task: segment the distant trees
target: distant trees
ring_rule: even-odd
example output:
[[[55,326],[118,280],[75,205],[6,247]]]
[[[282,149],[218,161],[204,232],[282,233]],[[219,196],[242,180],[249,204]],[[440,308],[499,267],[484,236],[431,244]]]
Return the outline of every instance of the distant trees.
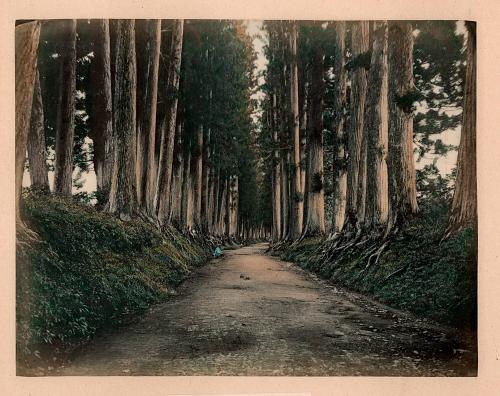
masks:
[[[460,38],[454,22],[374,21],[323,23],[306,22],[268,21],[265,25],[270,40],[264,51],[269,62],[265,76],[261,141],[261,156],[269,160],[268,165],[263,166],[264,174],[269,175],[270,191],[268,197],[272,202],[271,212],[273,241],[296,240],[299,236],[322,235],[328,228],[333,239],[360,236],[383,240],[396,231],[418,212],[415,158],[415,148],[420,157],[434,149],[438,155],[454,148],[428,136],[458,126],[456,112],[447,110],[460,109],[461,93],[462,60]],[[459,157],[456,195],[452,219],[459,217],[476,219],[472,186],[475,179],[475,162],[464,157],[472,155],[474,144],[470,133],[473,115],[472,60],[467,59],[468,84],[466,84],[463,121],[464,126]],[[299,87],[300,126],[305,130],[306,141],[298,145],[295,85]],[[305,203],[302,228],[296,220],[299,212],[297,202],[302,199]],[[305,182],[301,183],[295,172],[306,163]],[[295,61],[300,65],[297,83],[295,77]],[[451,60],[444,51],[449,48]],[[464,195],[469,195],[458,205]]]
[[[160,151],[154,199],[154,204],[155,214],[161,223],[168,220],[170,199],[169,195],[172,176],[174,145],[177,122],[176,122],[180,73],[184,20],[177,20],[174,23],[170,49],[166,91],[166,110],[164,114],[164,118],[160,124],[161,132]],[[154,176],[156,165],[155,167],[153,152],[151,152],[151,157],[148,161],[149,165],[149,171]],[[151,147],[154,148],[154,128],[151,132]],[[154,188],[150,180],[148,190]],[[153,193],[149,192],[148,195]]]
[[[303,204],[304,200],[303,191],[301,183],[301,162],[300,164],[301,155],[299,118],[298,79],[297,50],[297,26],[293,21],[290,25],[289,37],[290,43],[290,66],[290,106],[291,110],[290,117],[290,131],[293,146],[292,155],[291,209],[290,224],[290,238],[297,239],[301,236],[303,224]]]
[[[98,208],[114,213],[124,220],[141,215],[161,226],[171,223],[186,230],[227,237],[269,235],[275,243],[328,234],[333,240],[355,237],[386,238],[419,211],[415,160],[432,152],[439,156],[454,148],[431,136],[462,124],[456,183],[449,228],[450,233],[475,222],[477,201],[475,183],[475,29],[469,22],[466,55],[454,21],[383,21],[325,22],[265,21],[264,26],[268,41],[263,51],[267,61],[260,103],[253,95],[257,88],[253,42],[241,21],[142,20],[65,20],[20,25],[16,29],[16,121],[16,189],[19,202],[23,166],[26,150],[32,186],[48,191],[50,172],[54,172],[53,192],[68,196],[80,185],[73,177],[75,170],[86,171],[93,165],[96,176],[96,198]]]
[[[240,21],[208,21],[114,20],[65,20],[44,22],[42,48],[37,52],[38,38],[41,23],[37,23],[35,31],[19,36],[18,57],[23,56],[23,78],[19,75],[18,101],[30,102],[22,107],[29,110],[22,134],[22,151],[28,150],[29,168],[32,186],[48,190],[49,171],[55,170],[54,192],[69,196],[80,183],[72,177],[74,170],[87,170],[91,161],[96,177],[96,206],[127,220],[141,215],[162,226],[172,222],[179,228],[229,237],[261,233],[259,213],[254,209],[258,194],[255,150],[251,115],[254,110],[251,96],[255,89],[254,61],[255,57],[251,39]],[[17,184],[20,194],[23,153],[18,152],[19,168]],[[40,84],[36,78],[36,52],[40,60]],[[240,188],[248,189],[249,195],[242,197]],[[55,163],[51,157],[55,150]],[[46,165],[54,163],[53,169]]]

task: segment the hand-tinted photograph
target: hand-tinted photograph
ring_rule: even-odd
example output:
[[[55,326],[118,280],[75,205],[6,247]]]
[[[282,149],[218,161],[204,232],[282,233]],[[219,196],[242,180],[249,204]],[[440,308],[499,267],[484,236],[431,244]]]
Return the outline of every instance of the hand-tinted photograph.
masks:
[[[18,20],[15,25],[16,353],[17,376],[456,376],[477,376],[477,199],[476,176],[476,22],[445,20],[308,21],[276,20],[69,19],[65,20]]]

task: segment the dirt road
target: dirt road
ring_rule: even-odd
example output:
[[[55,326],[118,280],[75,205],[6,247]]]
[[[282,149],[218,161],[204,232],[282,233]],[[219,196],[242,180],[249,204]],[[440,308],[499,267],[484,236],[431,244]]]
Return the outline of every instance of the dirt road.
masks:
[[[363,297],[337,288],[315,278],[291,264],[263,255],[266,245],[262,244],[227,252],[225,258],[216,260],[201,269],[179,289],[179,294],[168,302],[155,307],[139,322],[99,337],[79,356],[52,374],[59,375],[317,375],[473,375],[474,355],[466,344],[459,343],[445,330],[434,324],[416,319],[370,301]]]

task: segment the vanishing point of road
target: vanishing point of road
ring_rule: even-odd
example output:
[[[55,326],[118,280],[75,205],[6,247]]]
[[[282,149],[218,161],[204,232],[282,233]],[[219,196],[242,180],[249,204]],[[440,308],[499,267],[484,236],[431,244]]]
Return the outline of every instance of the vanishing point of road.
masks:
[[[226,252],[226,256],[213,261],[201,268],[180,287],[177,295],[166,302],[155,306],[137,322],[98,336],[92,343],[63,366],[48,375],[238,375],[259,376],[282,375],[304,376],[365,375],[430,376],[448,375],[453,376],[474,375],[475,352],[463,340],[459,341],[455,333],[436,324],[395,310],[321,280],[291,264],[265,254],[266,244],[259,244]]]

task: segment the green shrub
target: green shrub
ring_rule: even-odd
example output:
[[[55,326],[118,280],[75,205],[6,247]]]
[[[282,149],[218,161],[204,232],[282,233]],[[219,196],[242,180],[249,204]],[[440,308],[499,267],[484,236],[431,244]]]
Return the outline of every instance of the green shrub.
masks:
[[[113,216],[96,211],[93,207],[59,197],[28,193],[24,197],[24,215],[26,223],[38,234],[37,241],[18,243],[17,256],[17,268],[29,268],[31,305],[27,345],[33,345],[57,343],[65,348],[70,348],[85,342],[101,329],[120,324],[132,315],[142,313],[152,304],[160,301],[191,272],[192,268],[205,262],[209,255],[208,249],[196,241],[189,240],[173,228],[168,228],[162,233],[150,224],[138,220],[123,222]],[[18,282],[18,306],[22,307],[25,291],[20,290],[22,282]]]
[[[330,257],[325,254],[329,243],[318,239],[303,241],[299,244],[284,247],[273,253],[280,255],[282,259],[295,262],[300,266],[349,289],[365,293],[388,305],[407,310],[424,317],[429,317],[442,323],[459,327],[475,328],[477,312],[477,249],[475,231],[467,229],[446,240],[442,240],[448,217],[448,206],[441,200],[428,200],[421,205],[421,212],[401,231],[394,238],[383,252],[377,264],[365,269],[367,263],[366,244],[337,253]]]

